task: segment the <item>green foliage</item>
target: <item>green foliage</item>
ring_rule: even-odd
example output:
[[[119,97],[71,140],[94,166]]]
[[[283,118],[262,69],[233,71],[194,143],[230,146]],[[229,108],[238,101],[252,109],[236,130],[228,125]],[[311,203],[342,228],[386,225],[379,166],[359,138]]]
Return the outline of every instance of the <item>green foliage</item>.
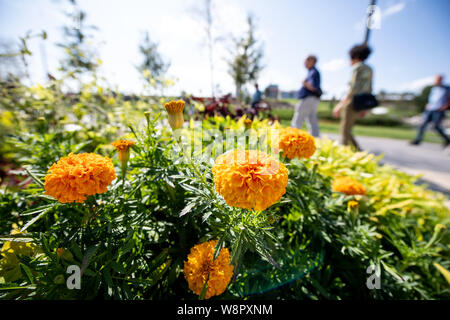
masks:
[[[1,129],[0,157],[6,165],[2,173],[2,187],[0,195],[0,240],[3,245],[0,260],[0,298],[5,299],[199,299],[189,289],[183,274],[184,263],[191,248],[201,242],[217,239],[214,257],[225,247],[229,249],[234,270],[234,276],[225,293],[215,299],[417,299],[449,299],[448,283],[435,265],[449,269],[449,210],[444,204],[444,197],[415,184],[416,179],[387,166],[380,166],[374,155],[353,152],[324,139],[317,142],[319,148],[311,159],[284,161],[289,171],[289,184],[281,201],[261,213],[230,207],[215,190],[211,168],[217,154],[202,158],[181,148],[180,140],[170,131],[163,105],[166,98],[142,97],[130,99],[99,85],[95,76],[87,83],[80,81],[80,91],[73,95],[63,92],[66,77],[30,88],[18,82],[11,86],[2,86],[0,95]],[[85,203],[62,204],[44,193],[44,178],[49,167],[56,161],[70,153],[93,152],[112,158],[117,175],[127,178],[114,180],[106,193],[90,196]],[[201,122],[203,131],[194,130],[200,123],[192,120],[181,131],[206,150],[211,139],[205,139],[209,128],[223,133],[233,130],[238,139],[245,140],[244,117],[236,122],[229,117],[211,117]],[[359,180],[368,188],[367,196],[351,197],[331,192],[330,182],[337,175],[349,175]],[[110,142],[123,137],[135,140],[126,176]],[[81,290],[67,288],[69,265],[78,265],[81,269]],[[381,271],[381,289],[370,290],[366,285],[370,265]],[[251,129],[268,129],[269,121],[253,119]],[[4,248],[15,245],[28,250],[9,252]]]
[[[428,102],[428,98],[431,91],[432,86],[429,85],[429,86],[424,87],[419,95],[416,96],[413,101],[417,108],[417,112],[423,112],[425,109],[426,105]]]
[[[379,216],[372,196],[355,198],[331,192],[329,176],[319,173],[328,168],[314,159],[310,161],[296,160],[288,162],[289,184],[282,201],[262,213],[229,207],[215,191],[211,171],[211,161],[200,161],[181,151],[169,130],[159,128],[160,116],[155,114],[142,128],[129,127],[135,139],[125,184],[118,178],[110,187],[107,193],[90,197],[85,204],[61,204],[43,194],[42,181],[46,169],[54,159],[70,151],[104,151],[90,141],[78,146],[72,141],[77,135],[70,133],[46,134],[33,142],[34,152],[22,159],[35,180],[25,189],[3,194],[2,199],[2,240],[14,240],[8,236],[12,223],[18,223],[41,252],[34,256],[18,256],[20,268],[15,280],[4,276],[0,294],[4,299],[162,299],[174,298],[197,299],[189,290],[182,274],[183,263],[193,244],[217,238],[216,255],[224,246],[230,249],[235,276],[227,292],[218,298],[344,299],[359,297],[366,299],[449,299],[445,279],[432,264],[437,262],[448,269],[448,234],[443,229],[435,230],[436,223],[448,224],[448,215],[427,214],[402,216],[390,210]],[[69,290],[64,283],[68,277],[66,270],[72,263],[82,267],[82,290]],[[371,264],[381,269],[381,290],[369,290],[366,285],[367,269]],[[234,128],[244,134],[239,124],[217,116],[205,122],[206,128]],[[381,172],[372,159],[354,158],[352,170],[358,171],[358,166],[365,166],[365,171]],[[358,209],[348,209],[349,200],[358,200]],[[71,253],[62,257],[57,254],[58,247]],[[255,121],[254,127],[264,127],[268,123]],[[317,155],[319,159],[327,150],[325,146]],[[120,161],[114,160],[118,171]]]

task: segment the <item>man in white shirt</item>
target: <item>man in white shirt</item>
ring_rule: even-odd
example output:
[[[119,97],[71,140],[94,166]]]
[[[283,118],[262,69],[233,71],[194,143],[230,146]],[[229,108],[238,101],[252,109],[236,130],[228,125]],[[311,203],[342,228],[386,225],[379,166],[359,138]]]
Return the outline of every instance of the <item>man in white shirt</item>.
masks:
[[[444,140],[444,148],[450,145],[450,139],[445,133],[441,126],[441,122],[445,119],[445,111],[450,108],[450,88],[443,84],[443,75],[437,75],[433,86],[431,90],[425,110],[423,114],[423,118],[421,126],[419,128],[418,133],[416,137],[411,143],[413,145],[418,145],[421,141],[424,133],[429,122],[433,122],[435,130],[441,135]]]

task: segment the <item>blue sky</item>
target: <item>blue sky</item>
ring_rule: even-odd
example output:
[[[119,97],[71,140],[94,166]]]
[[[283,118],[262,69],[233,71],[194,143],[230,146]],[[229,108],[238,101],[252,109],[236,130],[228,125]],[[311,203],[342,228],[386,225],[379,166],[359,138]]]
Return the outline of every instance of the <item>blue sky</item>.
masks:
[[[259,80],[261,88],[273,83],[285,90],[297,90],[306,73],[303,64],[304,57],[312,52],[319,57],[318,67],[322,74],[322,86],[328,96],[335,95],[339,97],[345,92],[351,71],[348,60],[348,50],[354,44],[362,41],[364,34],[364,19],[369,0],[320,0],[316,1],[296,0],[214,0],[214,34],[228,40],[230,35],[239,36],[245,29],[245,19],[248,12],[256,18],[258,34],[264,45],[264,69]],[[138,44],[142,31],[149,31],[151,38],[159,43],[161,53],[172,62],[168,73],[176,79],[176,85],[168,91],[177,95],[182,89],[190,93],[207,95],[210,91],[209,68],[203,30],[200,20],[195,16],[195,8],[202,6],[203,0],[127,0],[79,0],[80,7],[87,12],[87,22],[100,28],[95,34],[94,44],[103,63],[100,71],[110,83],[127,92],[140,92],[142,85],[134,65],[139,63]],[[382,89],[389,91],[416,91],[431,81],[435,73],[442,73],[450,79],[450,41],[450,0],[377,0],[381,18],[378,29],[373,30],[369,44],[375,49],[368,62],[375,70],[374,87],[376,92]],[[62,12],[69,8],[66,0],[0,0],[0,38],[14,41],[29,30],[46,30],[49,37],[44,43],[33,39],[29,45],[34,54],[30,59],[30,70],[34,83],[46,80],[42,52],[46,53],[46,62],[51,73],[55,74],[62,51],[54,44],[63,40],[61,26],[68,21]],[[225,40],[215,44],[215,79],[222,93],[234,92],[233,82],[227,73],[227,66],[224,60],[229,54],[230,42]]]

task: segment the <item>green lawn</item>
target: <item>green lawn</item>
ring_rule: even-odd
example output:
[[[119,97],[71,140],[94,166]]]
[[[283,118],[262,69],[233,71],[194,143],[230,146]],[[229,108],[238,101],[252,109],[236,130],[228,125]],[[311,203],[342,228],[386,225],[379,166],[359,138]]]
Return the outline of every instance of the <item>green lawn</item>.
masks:
[[[407,140],[411,140],[415,137],[417,130],[414,128],[403,126],[382,126],[356,125],[353,130],[354,134],[357,136],[362,136],[379,137]],[[322,133],[339,133],[339,121],[319,120],[320,129]],[[290,125],[294,110],[292,109],[274,109],[273,113],[280,116],[281,123],[286,126]],[[441,143],[442,141],[440,137],[433,130],[428,130],[424,136],[424,142]],[[322,109],[328,108],[327,103],[321,103],[318,109]],[[304,128],[306,129],[306,124],[304,124]]]

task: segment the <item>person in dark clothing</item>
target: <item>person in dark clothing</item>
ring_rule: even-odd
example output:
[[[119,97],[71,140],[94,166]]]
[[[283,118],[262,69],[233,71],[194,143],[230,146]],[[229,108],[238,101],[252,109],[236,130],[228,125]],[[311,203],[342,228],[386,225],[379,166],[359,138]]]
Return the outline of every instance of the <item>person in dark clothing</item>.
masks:
[[[315,56],[311,55],[306,58],[304,64],[308,71],[307,76],[304,80],[298,94],[299,102],[296,107],[294,115],[291,122],[291,126],[301,129],[305,120],[307,120],[307,124],[313,136],[319,137],[319,130],[317,114],[317,108],[320,100],[319,98],[321,94],[320,83],[320,72],[316,69],[317,57]]]
[[[256,108],[258,104],[262,101],[262,93],[259,89],[259,87],[257,83],[255,85],[255,93],[253,95],[251,105],[252,108]]]
[[[425,110],[423,114],[422,122],[418,130],[417,137],[410,143],[413,145],[419,145],[421,142],[425,131],[427,127],[428,123],[432,122],[436,131],[441,135],[444,141],[443,146],[444,148],[450,145],[450,139],[445,133],[441,125],[442,122],[445,118],[445,113],[450,107],[450,87],[443,84],[443,75],[436,75],[435,82],[431,90]]]

